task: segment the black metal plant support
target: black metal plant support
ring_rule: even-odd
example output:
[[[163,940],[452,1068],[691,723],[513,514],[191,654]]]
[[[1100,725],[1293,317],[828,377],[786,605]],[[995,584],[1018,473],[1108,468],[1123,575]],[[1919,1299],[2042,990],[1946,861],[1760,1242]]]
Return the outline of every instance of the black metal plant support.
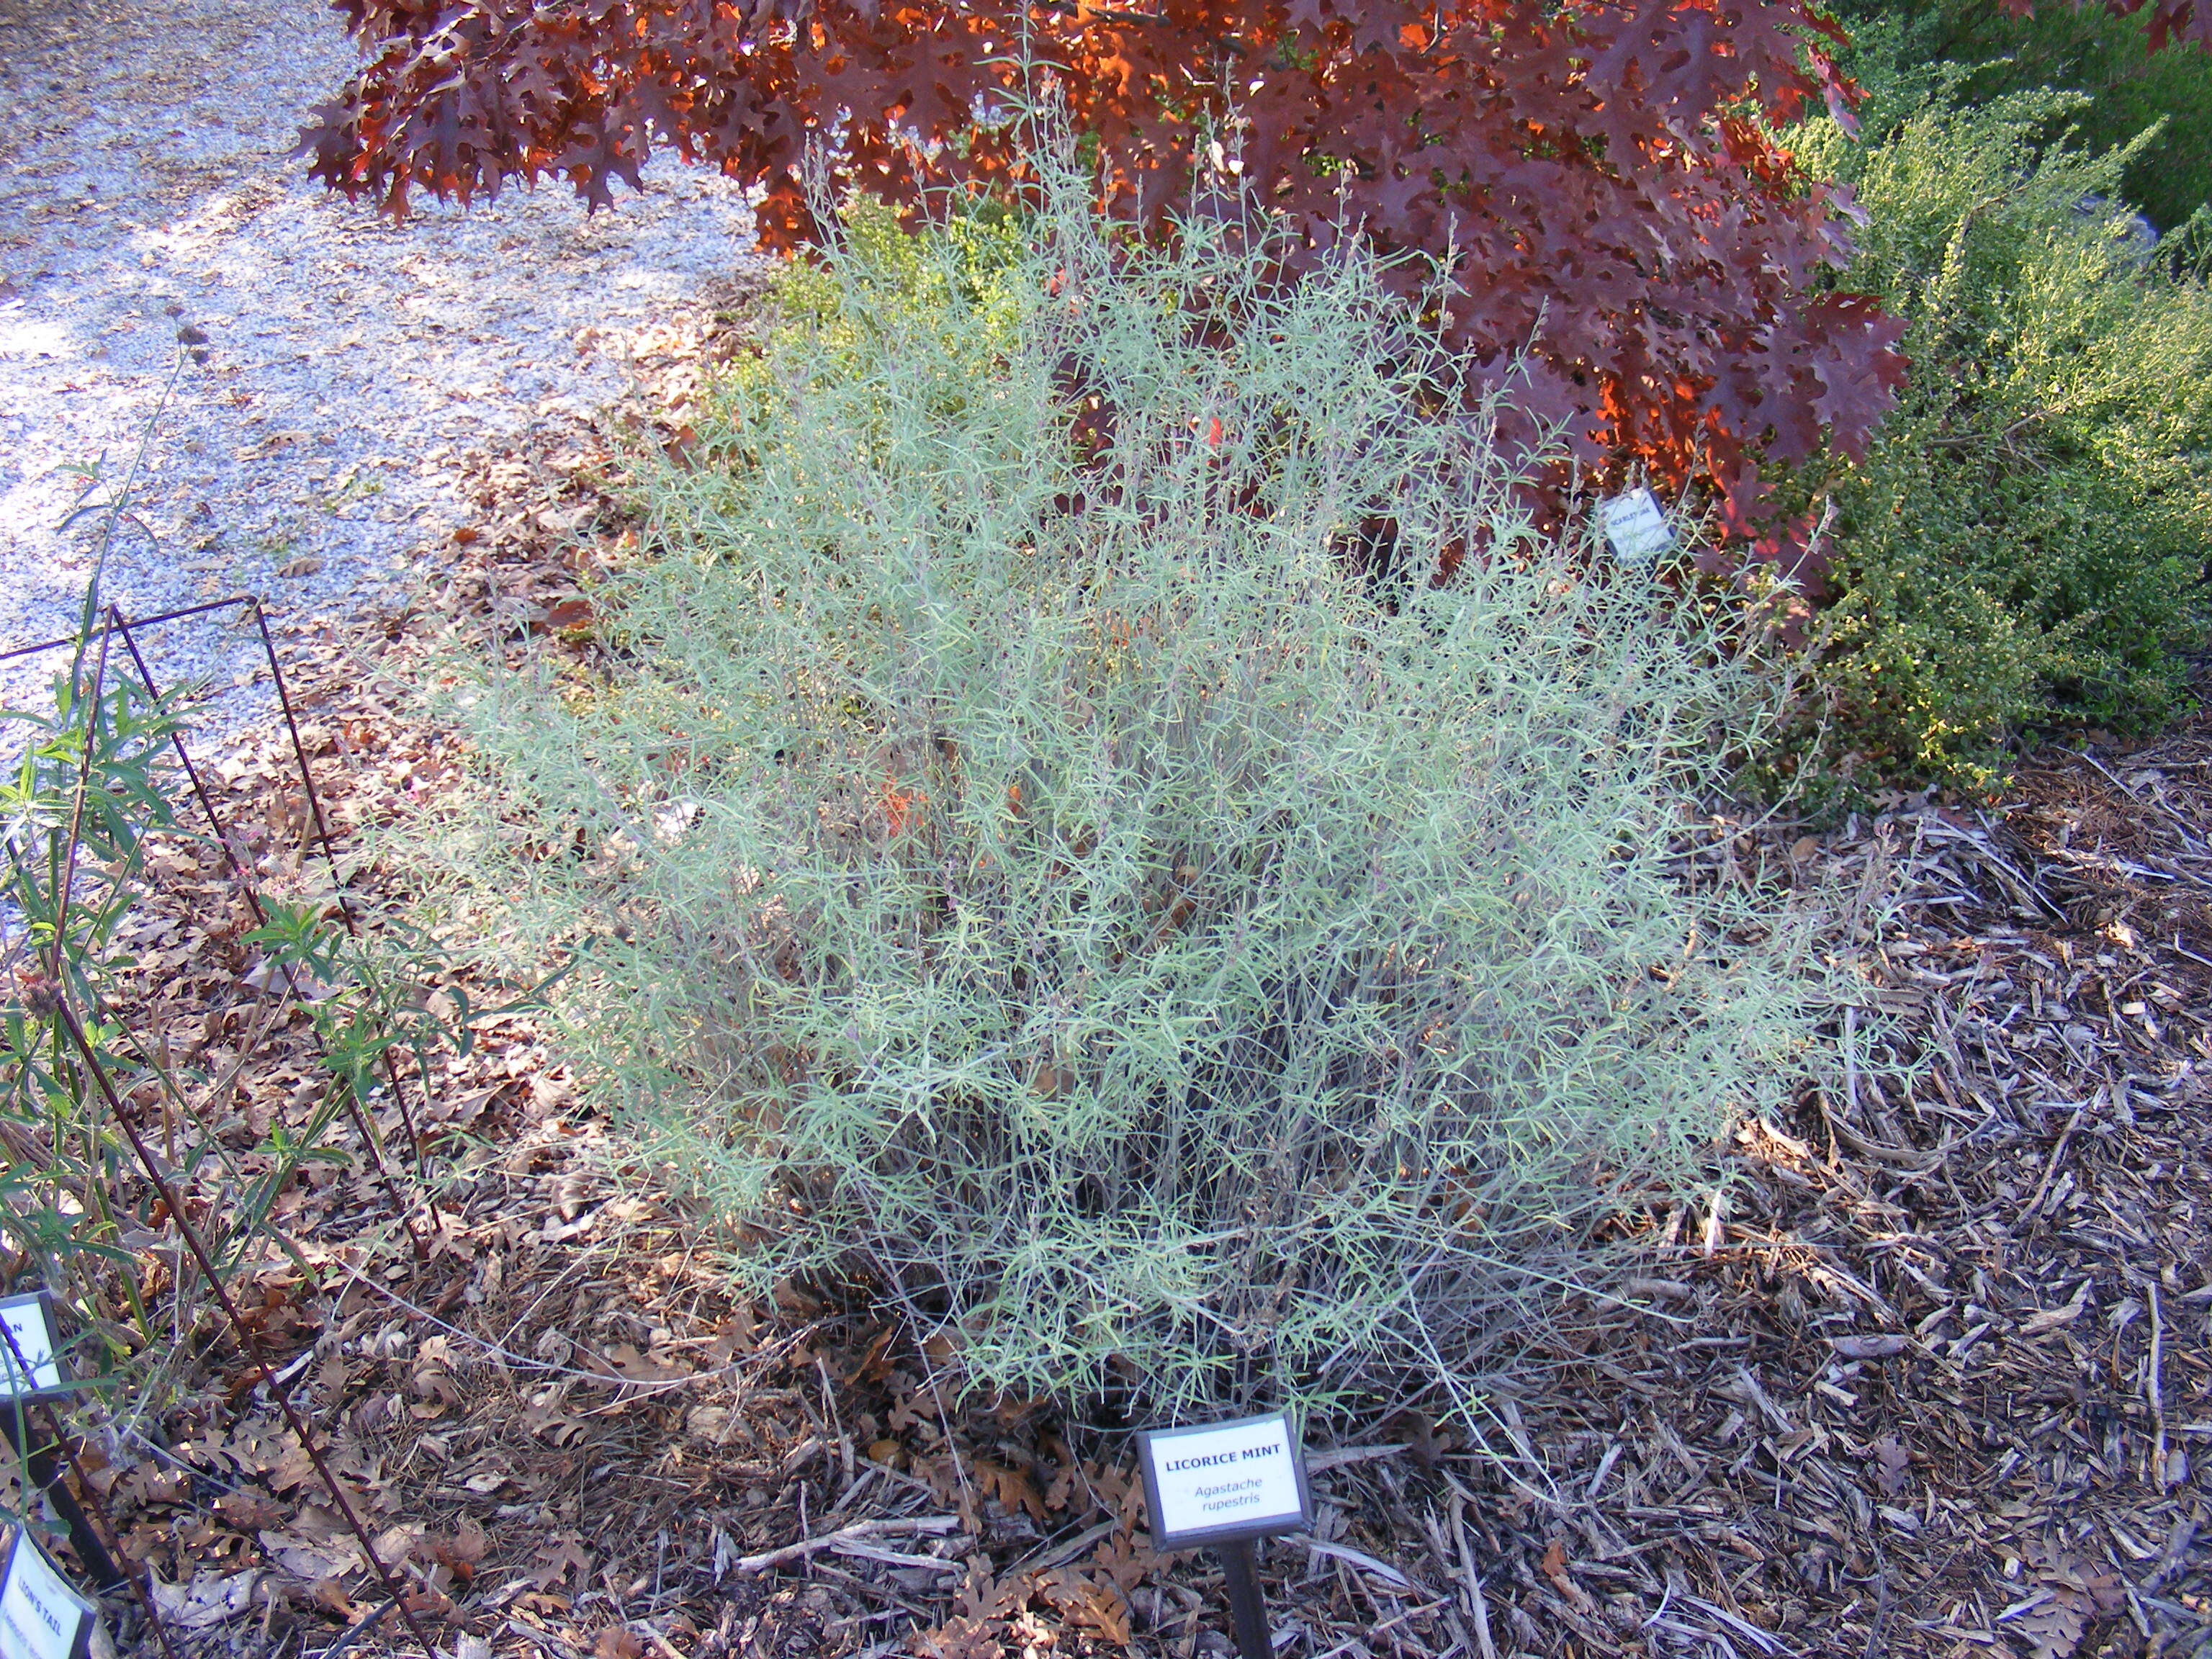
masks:
[[[176,1190],[139,1133],[73,1006],[58,932],[46,964],[52,1002],[51,1015],[61,1027],[141,1169],[159,1198],[235,1337],[300,1443],[311,1468],[362,1552],[364,1559],[427,1656],[438,1652],[406,1597],[403,1583],[383,1559],[359,1514],[322,1453],[312,1427],[281,1383],[258,1333],[245,1320]],[[56,1506],[70,1528],[81,1556],[92,1571],[118,1583],[123,1576],[52,1467],[52,1448],[33,1440],[18,1401],[0,1412],[0,1430],[17,1442],[33,1480],[58,1495]],[[252,606],[286,720],[319,843],[340,890],[337,899],[350,936],[358,937],[357,925],[343,892],[339,868],[259,601],[250,594],[142,621],[140,627],[243,603]],[[90,786],[90,730],[58,869],[57,917],[65,919]],[[120,633],[151,696],[155,689],[125,620],[109,606],[91,676],[89,720],[98,721],[112,638]],[[240,864],[179,735],[172,735],[196,795],[256,918],[266,919],[251,878]],[[1,660],[72,645],[80,652],[71,676],[75,678],[90,638],[85,634],[0,653]],[[388,1048],[384,1054],[390,1082],[419,1161],[421,1145]],[[166,1650],[170,1643],[143,1584],[132,1580]],[[373,1131],[356,1118],[381,1173],[391,1182]],[[419,1256],[424,1249],[400,1198],[401,1218]],[[358,1115],[360,1107],[349,1091],[349,1103]]]
[[[181,1199],[144,1143],[70,1006],[68,988],[56,975],[54,1014],[81,1059],[137,1162],[161,1200],[225,1318],[301,1445],[311,1466],[362,1552],[364,1559],[428,1659],[435,1659],[437,1650],[404,1594],[404,1586],[381,1557],[364,1523],[316,1442],[313,1430],[301,1415],[265,1354],[259,1335],[244,1318],[188,1216]]]
[[[344,891],[343,880],[262,605],[257,595],[242,593],[131,621],[112,605],[105,608],[106,620],[99,630],[101,642],[100,672],[95,675],[95,696],[103,676],[106,643],[111,634],[120,634],[149,697],[158,696],[158,689],[132,632],[241,606],[251,608],[284,719],[320,850],[331,871],[336,898],[349,938],[359,938],[358,921]],[[266,922],[266,914],[252,876],[241,861],[179,732],[170,739],[224,860],[258,925]],[[346,1110],[368,1146],[379,1176],[392,1197],[417,1262],[428,1260],[428,1246],[412,1220],[412,1202],[402,1193],[384,1155],[382,1140],[368,1122],[362,1103],[349,1093]],[[380,1057],[421,1176],[422,1141],[392,1055],[387,1048]],[[88,643],[86,635],[59,637],[0,653],[0,663]],[[443,1226],[434,1195],[425,1184],[422,1195],[434,1232]]]
[[[112,1552],[139,1603],[143,1616],[168,1659],[181,1659],[152,1597],[146,1570],[132,1562],[125,1544],[124,1536],[114,1522],[96,1486],[83,1466],[76,1449],[56,1418],[53,1425],[59,1443],[88,1504],[102,1530],[112,1542]]]
[[[1240,1659],[1270,1659],[1273,1652],[1269,1621],[1252,1540],[1237,1538],[1217,1546],[1216,1552],[1222,1565],[1225,1589]]]
[[[254,1365],[368,1565],[428,1659],[438,1651],[320,1449],[312,1430],[278,1379],[258,1334],[244,1319],[177,1191],[140,1135],[76,1012],[62,957],[76,860],[91,787],[92,748],[100,720],[111,641],[119,631],[152,696],[152,678],[118,610],[107,605],[91,679],[83,756],[56,880],[55,933],[47,953],[49,1014],[60,1026],[179,1233],[245,1353]],[[147,420],[130,472],[109,501],[80,511],[106,511],[100,558],[87,593],[82,625],[76,637],[0,653],[1,661],[71,645],[71,692],[82,691],[84,657],[100,616],[100,577],[116,523],[124,515],[149,440],[186,362],[186,349],[205,339],[180,329],[176,361],[161,400]],[[257,597],[244,594],[148,620],[171,621],[244,603],[251,607],[285,720],[304,790],[349,936],[359,937],[263,608]],[[9,1431],[33,1477],[54,1494],[88,1568],[112,1580],[120,1576],[100,1541],[52,1468],[52,1448],[33,1437],[20,1395],[0,1410],[0,1425]],[[172,735],[194,791],[258,919],[263,908],[177,733]],[[382,1058],[420,1174],[422,1146],[388,1047]],[[143,1586],[132,1580],[166,1652],[175,1654]],[[357,1117],[380,1171],[389,1179],[376,1135]],[[7,1340],[27,1382],[33,1376],[11,1331]],[[423,1248],[401,1202],[401,1218],[420,1258]],[[425,1193],[434,1227],[443,1225],[434,1200]],[[349,1103],[358,1111],[357,1092],[349,1088]],[[67,1449],[56,1422],[54,1441]]]
[[[263,606],[257,596],[252,601],[252,609],[300,773],[303,793],[331,879],[340,915],[349,938],[359,938],[358,924],[346,894],[337,853],[326,823]],[[423,1178],[422,1145],[389,1048],[382,1055],[386,1073],[416,1164],[417,1180]],[[434,1199],[425,1182],[423,1194],[434,1231],[443,1227]]]
[[[260,634],[290,733],[305,797],[313,807],[319,844],[330,868],[337,897],[349,937],[358,938],[357,925],[344,894],[339,870],[313,785],[311,773],[264,623]],[[172,733],[172,744],[223,858],[258,925],[268,920],[251,872],[242,864],[179,733]],[[360,1100],[349,1089],[345,1106],[395,1206],[416,1261],[428,1260],[428,1246],[413,1223],[411,1200],[401,1191]],[[135,640],[132,625],[112,606],[108,607],[109,625],[121,635],[149,698],[158,698],[158,689]],[[417,1172],[420,1177],[420,1145],[391,1052],[386,1048],[382,1057],[387,1079],[401,1112],[403,1125],[416,1150]],[[225,605],[248,605],[260,616],[260,601],[252,595],[241,595],[209,605],[148,619],[137,625],[146,626]],[[422,1195],[434,1230],[442,1225],[434,1199],[425,1186]]]

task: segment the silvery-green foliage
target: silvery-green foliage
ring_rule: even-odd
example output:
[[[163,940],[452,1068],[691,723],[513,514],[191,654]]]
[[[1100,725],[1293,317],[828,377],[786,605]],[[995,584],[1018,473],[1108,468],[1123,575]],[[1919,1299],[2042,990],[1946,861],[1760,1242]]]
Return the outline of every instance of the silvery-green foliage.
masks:
[[[1310,1407],[1466,1378],[1496,1332],[1568,1269],[1594,1221],[1686,1169],[1739,1115],[1776,1109],[1802,1080],[1821,982],[1779,903],[1744,886],[1685,883],[1668,848],[1747,733],[1747,681],[1666,613],[1644,578],[1595,578],[1522,516],[1481,420],[1448,412],[1452,365],[1358,257],[1286,287],[1234,235],[1196,217],[1170,253],[1112,246],[1071,170],[1048,160],[1049,204],[1024,227],[906,234],[861,220],[824,271],[798,279],[763,358],[722,384],[690,463],[650,485],[655,554],[608,598],[625,665],[593,687],[495,683],[475,704],[507,836],[491,890],[541,930],[598,936],[566,1012],[611,1091],[741,1231],[737,1268],[765,1284],[797,1272],[895,1304],[948,1341],[974,1383],[1071,1396],[1132,1380],[1162,1410],[1268,1396]],[[1379,583],[1346,556],[1361,524],[1388,512],[1410,570],[1467,549],[1454,580]]]

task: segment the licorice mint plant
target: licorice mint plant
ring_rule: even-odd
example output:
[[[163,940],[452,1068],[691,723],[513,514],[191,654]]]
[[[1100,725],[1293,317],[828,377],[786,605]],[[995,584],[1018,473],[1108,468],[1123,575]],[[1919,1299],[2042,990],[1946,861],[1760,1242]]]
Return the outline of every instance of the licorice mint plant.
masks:
[[[1468,1381],[1495,1334],[1583,1264],[1594,1225],[1684,1173],[1735,1119],[1782,1104],[1819,1058],[1812,1030],[1831,988],[1805,958],[1802,921],[1753,888],[1685,880],[1678,839],[1758,720],[1748,674],[1693,635],[1645,575],[1606,570],[1531,526],[1449,353],[1358,253],[1283,283],[1249,207],[1193,214],[1166,252],[1116,241],[1066,156],[1045,154],[1035,216],[909,234],[861,215],[823,268],[787,281],[763,355],[723,381],[686,457],[647,483],[652,554],[603,596],[610,671],[592,680],[495,677],[472,695],[489,804],[444,844],[471,848],[479,915],[528,949],[592,938],[562,1011],[599,1080],[734,1225],[733,1271],[892,1305],[974,1385],[1070,1397],[1133,1387],[1153,1412],[1264,1398],[1314,1407]]]

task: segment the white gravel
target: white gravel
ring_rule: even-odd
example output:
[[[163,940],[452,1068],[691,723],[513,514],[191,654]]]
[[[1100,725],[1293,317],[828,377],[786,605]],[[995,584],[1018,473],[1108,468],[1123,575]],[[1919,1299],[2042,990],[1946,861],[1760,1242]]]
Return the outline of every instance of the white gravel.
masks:
[[[455,458],[556,412],[589,413],[621,392],[632,349],[703,283],[754,261],[749,211],[736,185],[672,161],[647,172],[648,192],[592,216],[557,182],[464,210],[427,204],[403,226],[324,191],[288,154],[311,107],[341,84],[355,51],[335,16],[313,0],[0,0],[0,651],[71,629],[95,562],[96,515],[64,529],[93,463],[119,477],[170,374],[180,324],[209,335],[208,362],[186,365],[147,455],[131,522],[115,538],[104,578],[104,596],[138,617],[243,589],[262,593],[282,627],[359,611],[394,596],[409,553],[437,544],[463,514],[453,491]],[[159,635],[156,675],[251,683],[243,641],[182,625]],[[0,663],[0,702],[20,707],[53,669]],[[256,692],[229,692],[219,725],[253,714]]]

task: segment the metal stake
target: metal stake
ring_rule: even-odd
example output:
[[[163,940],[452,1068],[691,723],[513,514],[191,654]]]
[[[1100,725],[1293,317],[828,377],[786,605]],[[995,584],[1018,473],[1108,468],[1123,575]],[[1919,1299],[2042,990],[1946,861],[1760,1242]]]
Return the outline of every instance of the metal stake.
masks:
[[[257,926],[264,926],[268,921],[251,877],[229,842],[228,831],[211,801],[179,730],[172,732],[171,740],[193,793],[214,831],[216,846],[238,883],[241,895],[252,911]],[[127,622],[116,606],[107,606],[110,624],[122,637],[149,697],[158,702],[160,694]]]
[[[124,1545],[124,1537],[106,1510],[99,1491],[64,1431],[58,1416],[49,1403],[46,1413],[50,1425],[100,1527],[114,1543],[111,1554],[123,1571],[139,1603],[142,1613],[167,1659],[181,1659],[171,1637],[161,1620],[148,1586],[148,1571],[132,1562]]]
[[[263,605],[256,597],[251,607],[299,770],[307,805],[332,881],[334,896],[349,937],[358,938],[359,930],[337,853],[317,792]],[[443,1222],[434,1194],[428,1182],[423,1146],[390,1048],[382,1053],[384,1069],[407,1135],[433,1232],[442,1235]],[[431,1092],[426,1061],[420,1079],[427,1106]]]
[[[1239,1539],[1223,1542],[1216,1549],[1222,1565],[1240,1659],[1273,1659],[1269,1621],[1252,1540]]]

